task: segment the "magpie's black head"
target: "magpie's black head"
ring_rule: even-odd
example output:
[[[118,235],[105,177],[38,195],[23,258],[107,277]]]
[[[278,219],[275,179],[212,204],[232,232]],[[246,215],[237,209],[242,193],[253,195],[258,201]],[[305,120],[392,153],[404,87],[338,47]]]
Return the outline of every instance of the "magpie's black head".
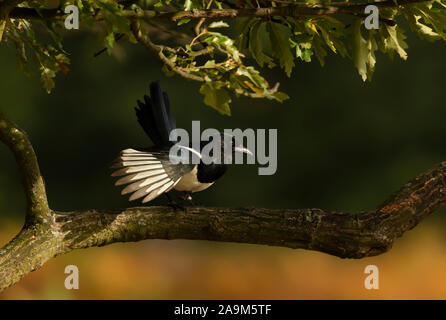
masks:
[[[244,147],[242,142],[237,142],[234,136],[224,133],[221,134],[222,138],[222,141],[223,157],[230,157],[232,158],[235,153],[244,153],[248,155],[253,156],[253,153],[248,149]]]
[[[241,143],[237,143],[235,137],[226,133],[220,132],[219,141],[215,142],[220,146],[220,150],[215,155],[214,149],[206,150],[208,144],[210,142],[202,142],[201,145],[202,155],[204,162],[208,164],[211,163],[220,163],[218,164],[232,163],[233,156],[236,152],[240,153],[244,153],[252,156],[253,154],[250,150],[244,147]],[[209,153],[202,152],[205,151],[209,151]],[[209,155],[210,158],[205,158]],[[211,142],[214,143],[214,141]]]

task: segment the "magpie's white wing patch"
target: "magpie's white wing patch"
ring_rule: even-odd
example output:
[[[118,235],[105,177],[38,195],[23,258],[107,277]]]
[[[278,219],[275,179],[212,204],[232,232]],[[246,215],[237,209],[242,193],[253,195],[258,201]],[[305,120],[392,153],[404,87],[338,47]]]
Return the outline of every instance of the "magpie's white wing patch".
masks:
[[[127,149],[122,151],[120,155],[111,167],[119,169],[112,173],[112,177],[120,177],[115,183],[116,186],[127,185],[121,192],[123,195],[131,193],[129,200],[130,201],[144,197],[142,203],[147,203],[163,193],[170,191],[179,181],[184,174],[192,170],[193,166],[181,164],[172,164],[169,159],[169,150],[153,151],[141,151],[134,149]]]

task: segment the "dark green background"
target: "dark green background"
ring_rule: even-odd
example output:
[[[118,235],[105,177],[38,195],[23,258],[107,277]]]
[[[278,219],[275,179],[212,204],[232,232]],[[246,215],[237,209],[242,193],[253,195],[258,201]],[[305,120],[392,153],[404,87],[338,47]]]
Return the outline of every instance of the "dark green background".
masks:
[[[204,205],[217,206],[258,206],[276,208],[293,208],[316,207],[334,210],[366,210],[374,207],[414,176],[446,159],[445,57],[446,49],[443,43],[424,42],[414,37],[409,38],[409,59],[405,62],[396,57],[393,61],[379,53],[377,67],[372,83],[363,83],[350,61],[330,54],[323,69],[316,60],[308,64],[299,61],[290,79],[279,68],[264,71],[271,84],[279,80],[282,88],[291,98],[282,104],[265,100],[239,98],[232,103],[232,117],[223,116],[203,104],[198,84],[177,77],[168,78],[161,72],[159,62],[143,48],[125,44],[125,57],[119,61],[105,54],[93,59],[93,53],[102,47],[102,43],[82,32],[78,32],[64,44],[71,55],[71,71],[65,76],[57,76],[55,91],[49,95],[42,89],[37,76],[27,77],[16,69],[13,49],[0,45],[0,110],[27,131],[37,153],[46,183],[51,208],[64,211],[88,208],[117,208],[140,204],[127,202],[110,177],[109,165],[120,150],[127,147],[150,145],[149,141],[136,121],[133,109],[135,101],[147,93],[150,80],[159,80],[169,95],[178,126],[189,129],[193,120],[202,120],[202,127],[229,128],[278,128],[278,170],[274,176],[258,176],[256,166],[233,166],[222,179],[211,188],[196,195],[196,199]],[[2,216],[23,217],[25,202],[13,156],[5,146],[0,146],[0,211]]]

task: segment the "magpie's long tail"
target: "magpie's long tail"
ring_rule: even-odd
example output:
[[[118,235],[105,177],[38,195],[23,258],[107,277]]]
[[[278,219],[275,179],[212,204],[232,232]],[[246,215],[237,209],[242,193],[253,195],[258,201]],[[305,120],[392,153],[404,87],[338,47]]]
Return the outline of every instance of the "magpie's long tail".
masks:
[[[168,96],[165,92],[163,92],[159,82],[152,82],[150,85],[150,97],[144,94],[144,102],[137,101],[138,106],[135,109],[138,121],[146,133],[157,147],[163,147],[168,146],[172,143],[169,140],[169,135],[172,130],[176,128],[175,117],[171,114]]]

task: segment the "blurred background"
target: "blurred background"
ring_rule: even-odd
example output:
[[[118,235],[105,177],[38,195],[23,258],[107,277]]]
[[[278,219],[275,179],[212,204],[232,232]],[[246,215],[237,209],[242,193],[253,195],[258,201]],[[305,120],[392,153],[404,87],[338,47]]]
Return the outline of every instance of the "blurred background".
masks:
[[[201,128],[278,128],[278,170],[274,176],[257,176],[257,166],[234,166],[211,188],[195,195],[195,199],[204,206],[253,206],[273,208],[318,208],[343,211],[367,210],[375,207],[410,179],[446,159],[445,43],[429,43],[410,36],[407,62],[378,55],[377,68],[372,82],[363,83],[350,60],[329,56],[323,69],[318,62],[299,63],[288,79],[280,69],[263,70],[270,83],[280,82],[281,89],[291,97],[282,104],[265,100],[235,99],[232,104],[232,117],[223,116],[203,104],[198,84],[177,77],[167,78],[161,71],[159,62],[142,47],[123,43],[116,48],[112,57],[105,54],[93,59],[93,54],[103,46],[93,35],[74,31],[64,45],[71,56],[70,73],[57,77],[55,92],[49,95],[42,89],[37,76],[29,77],[16,69],[13,49],[0,45],[0,109],[28,133],[35,148],[46,183],[50,205],[53,209],[63,211],[91,208],[121,208],[138,204],[129,202],[112,183],[109,165],[121,149],[133,146],[149,146],[150,142],[136,121],[133,109],[135,101],[148,92],[149,81],[160,80],[171,101],[178,127],[190,129],[192,120],[201,120]],[[317,252],[252,245],[180,240],[150,240],[75,251],[47,262],[41,269],[28,275],[17,284],[0,293],[2,299],[303,299],[446,298],[446,208],[442,208],[398,240],[391,251],[381,256],[359,260],[344,260]],[[26,203],[14,158],[5,145],[0,145],[0,246],[8,242],[20,229],[23,222]],[[364,290],[364,268],[371,263],[380,269],[380,290]],[[69,291],[64,288],[65,265],[77,265],[80,273],[80,289]]]

